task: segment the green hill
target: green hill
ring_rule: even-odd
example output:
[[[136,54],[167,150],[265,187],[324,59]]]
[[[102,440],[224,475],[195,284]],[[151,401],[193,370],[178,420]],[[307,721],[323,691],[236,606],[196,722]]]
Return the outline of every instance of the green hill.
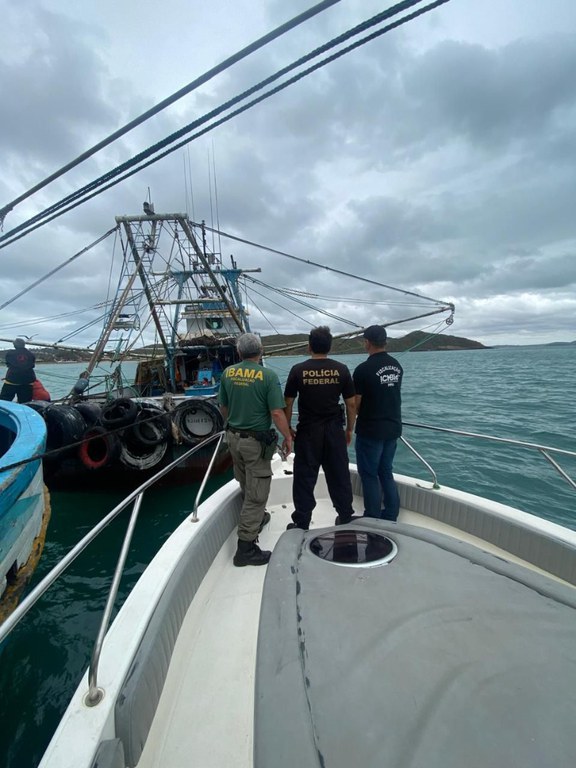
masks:
[[[443,334],[431,336],[421,331],[416,331],[401,337],[388,339],[387,352],[420,351],[442,351],[472,349],[487,349],[480,343],[469,339]],[[307,355],[308,334],[293,334],[291,335],[274,335],[262,336],[265,352],[269,355]],[[85,362],[90,359],[91,353],[80,350],[45,348],[36,348],[32,342],[29,346],[33,349],[38,363],[79,362]],[[334,339],[332,353],[341,355],[348,354],[362,354],[365,349],[361,338],[353,339]],[[135,351],[141,353],[157,351],[161,355],[161,348],[155,344]],[[1,356],[7,350],[0,350]]]
[[[461,337],[443,334],[431,336],[421,331],[414,331],[402,337],[396,338],[388,337],[387,351],[391,352],[418,351],[445,351],[479,349],[487,348],[479,342]],[[306,354],[308,339],[307,334],[295,334],[291,335],[278,335],[262,336],[263,345],[267,354],[282,355],[291,355]],[[364,346],[361,338],[353,339],[334,339],[332,353],[337,354],[360,354],[364,352]]]

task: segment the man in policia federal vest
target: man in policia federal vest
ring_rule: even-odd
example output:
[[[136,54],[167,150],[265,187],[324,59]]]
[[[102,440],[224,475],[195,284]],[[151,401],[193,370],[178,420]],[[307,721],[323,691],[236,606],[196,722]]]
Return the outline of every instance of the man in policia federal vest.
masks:
[[[268,563],[272,552],[261,550],[257,543],[259,533],[271,517],[264,509],[269,495],[271,480],[271,459],[277,443],[277,434],[271,427],[272,420],[284,438],[282,449],[285,456],[292,451],[292,439],[284,411],[284,400],[277,373],[260,365],[262,346],[259,338],[255,334],[248,333],[238,336],[236,344],[241,362],[228,367],[223,371],[219,393],[220,409],[227,423],[227,440],[233,461],[235,478],[240,483],[243,499],[238,528],[238,547],[233,560],[235,566],[262,565]]]
[[[353,496],[350,477],[347,447],[351,442],[355,419],[355,391],[351,374],[346,365],[327,357],[333,342],[329,327],[321,326],[310,331],[308,350],[311,355],[310,359],[293,367],[289,373],[284,392],[288,425],[291,421],[294,400],[298,396],[298,421],[294,447],[295,453],[293,485],[293,499],[295,510],[292,515],[293,522],[286,529],[297,528],[308,530],[315,505],[314,491],[321,465],[324,471],[330,497],[338,515],[335,524],[344,524],[350,521],[353,514],[352,501]],[[344,400],[346,415],[345,430],[340,402],[341,395]]]

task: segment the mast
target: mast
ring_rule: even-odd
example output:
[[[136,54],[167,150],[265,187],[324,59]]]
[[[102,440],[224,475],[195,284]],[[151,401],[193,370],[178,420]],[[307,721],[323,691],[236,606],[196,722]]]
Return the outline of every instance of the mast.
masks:
[[[136,272],[140,278],[150,311],[152,317],[161,343],[164,348],[165,353],[168,357],[171,352],[169,345],[164,335],[163,329],[155,306],[154,298],[152,295],[145,270],[143,268],[142,259],[139,253],[130,228],[128,220],[131,217],[118,217],[115,219],[123,224],[130,247],[136,268]],[[156,222],[155,217],[151,217],[152,230],[150,242],[150,248],[155,241],[156,229]]]
[[[202,250],[198,245],[189,223],[188,219],[182,216],[180,222],[183,230],[187,236],[195,252],[211,279],[221,299],[225,304],[240,332],[245,332],[244,326],[237,314],[235,309],[222,289]]]

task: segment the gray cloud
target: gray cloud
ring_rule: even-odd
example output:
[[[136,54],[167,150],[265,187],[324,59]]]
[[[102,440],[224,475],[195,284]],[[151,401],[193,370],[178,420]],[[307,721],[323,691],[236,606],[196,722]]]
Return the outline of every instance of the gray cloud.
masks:
[[[562,2],[547,10],[536,0],[502,0],[477,8],[473,2],[452,3],[385,36],[298,83],[200,140],[3,251],[2,301],[111,227],[115,214],[138,212],[149,188],[159,210],[182,210],[186,204],[185,163],[193,168],[194,215],[244,237],[317,262],[456,302],[458,319],[451,332],[487,341],[520,338],[524,341],[576,339],[569,313],[575,308],[573,201],[576,191],[572,168],[576,153],[576,20],[572,5]],[[137,3],[116,6],[103,0],[97,9],[54,7],[45,0],[31,0],[8,7],[4,16],[7,43],[0,53],[0,88],[2,93],[0,205],[258,35],[309,4],[264,3],[255,10],[242,1],[231,9],[218,0],[212,8],[170,0],[157,20],[135,12]],[[13,212],[5,224],[10,227],[265,76],[307,50],[380,9],[371,2],[341,4],[222,76],[108,149]],[[264,267],[263,280],[347,297],[338,310],[360,320],[395,310],[364,305],[361,300],[383,296],[375,287],[328,275],[235,243],[224,242],[223,251]],[[78,261],[50,291],[37,291],[5,311],[4,322],[58,313],[104,298],[110,249],[105,246]],[[273,323],[287,332],[299,330],[297,319],[275,307]],[[209,193],[209,164],[217,166],[218,214]],[[251,12],[254,33],[241,21]],[[172,28],[169,46],[158,38]],[[170,16],[185,33],[177,35]]]

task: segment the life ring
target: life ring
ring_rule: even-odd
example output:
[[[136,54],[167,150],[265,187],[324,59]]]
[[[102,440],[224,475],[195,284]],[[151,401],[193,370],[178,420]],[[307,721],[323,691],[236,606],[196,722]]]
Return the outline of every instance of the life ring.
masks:
[[[109,433],[103,427],[97,426],[92,426],[87,429],[83,436],[84,440],[78,450],[78,456],[84,467],[89,470],[96,470],[104,468],[113,462],[120,454],[121,447],[118,438],[114,435]]]
[[[223,429],[224,421],[219,409],[212,401],[201,398],[187,398],[185,402],[181,402],[173,411],[173,420],[180,433],[183,443],[190,445],[195,445],[219,431]]]
[[[101,421],[104,426],[110,428],[117,428],[130,425],[135,421],[139,408],[138,404],[133,400],[129,398],[117,398],[103,408],[101,414]]]
[[[131,437],[137,442],[149,446],[153,446],[165,441],[171,433],[171,422],[170,417],[167,413],[157,406],[141,405],[141,409],[137,415],[136,420],[130,428]]]
[[[153,468],[161,462],[165,455],[168,448],[168,441],[163,441],[153,446],[145,445],[133,439],[130,434],[132,430],[127,430],[123,435],[121,439],[121,446],[119,460],[126,468],[135,469],[140,471]]]
[[[73,404],[78,412],[82,415],[86,423],[89,427],[98,424],[101,418],[102,410],[101,406],[97,403],[88,401],[84,401]]]
[[[72,406],[61,404],[50,404],[42,413],[47,426],[47,450],[53,450],[63,448],[69,445],[80,441],[86,429],[86,423],[82,415]]]

